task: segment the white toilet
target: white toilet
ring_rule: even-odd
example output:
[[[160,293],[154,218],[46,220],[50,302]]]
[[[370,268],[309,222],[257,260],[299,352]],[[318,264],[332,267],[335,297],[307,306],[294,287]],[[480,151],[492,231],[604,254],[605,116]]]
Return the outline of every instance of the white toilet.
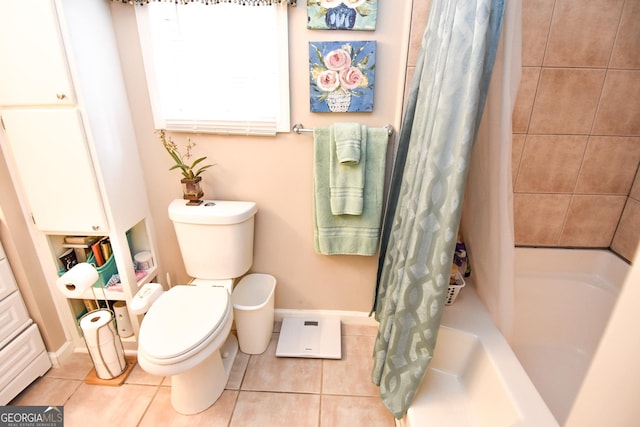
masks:
[[[171,376],[171,402],[177,412],[188,415],[198,413],[210,407],[222,394],[238,349],[237,339],[230,332],[233,319],[233,309],[231,295],[234,280],[248,271],[253,261],[254,214],[258,211],[255,202],[207,201],[198,206],[186,206],[186,200],[173,200],[168,209],[169,217],[173,222],[187,273],[194,278],[189,285],[178,285],[163,293],[151,304],[141,324],[139,335],[138,360],[141,367],[150,374],[161,376]],[[142,289],[134,298],[144,298]]]

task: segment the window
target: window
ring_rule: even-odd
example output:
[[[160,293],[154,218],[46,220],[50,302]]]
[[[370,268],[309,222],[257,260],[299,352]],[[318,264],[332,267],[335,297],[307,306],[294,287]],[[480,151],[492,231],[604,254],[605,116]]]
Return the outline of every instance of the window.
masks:
[[[242,7],[235,4],[225,3],[208,6],[199,2],[184,5],[167,2],[154,2],[146,6],[135,8],[155,126],[167,130],[235,134],[274,135],[278,132],[289,132],[289,98],[287,20],[287,7],[285,3],[262,7]]]

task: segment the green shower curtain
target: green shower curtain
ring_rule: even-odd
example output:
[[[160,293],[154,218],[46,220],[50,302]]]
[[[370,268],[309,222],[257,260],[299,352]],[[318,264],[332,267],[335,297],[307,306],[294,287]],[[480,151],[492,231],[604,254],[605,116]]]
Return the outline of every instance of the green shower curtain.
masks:
[[[379,386],[383,403],[396,418],[404,416],[414,397],[433,355],[444,302],[448,286],[452,260],[460,218],[466,175],[472,148],[482,114],[501,30],[504,0],[433,0],[403,119],[382,233],[374,311],[379,327],[374,352],[373,382]]]

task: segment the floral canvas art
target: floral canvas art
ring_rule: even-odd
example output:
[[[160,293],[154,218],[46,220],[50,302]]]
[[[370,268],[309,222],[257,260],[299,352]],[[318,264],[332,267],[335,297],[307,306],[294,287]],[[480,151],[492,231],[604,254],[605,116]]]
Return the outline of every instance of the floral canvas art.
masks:
[[[308,29],[367,30],[371,31],[375,30],[377,15],[377,0],[307,0]]]
[[[310,89],[310,108],[312,112],[369,112],[373,111],[374,77],[376,54],[376,41],[349,41],[345,42],[309,42]]]

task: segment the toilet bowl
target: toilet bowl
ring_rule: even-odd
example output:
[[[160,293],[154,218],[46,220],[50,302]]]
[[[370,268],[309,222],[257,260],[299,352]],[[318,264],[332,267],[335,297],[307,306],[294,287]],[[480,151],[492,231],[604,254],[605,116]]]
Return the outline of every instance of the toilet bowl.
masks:
[[[257,211],[256,202],[208,200],[197,206],[189,206],[184,199],[176,199],[169,204],[168,212],[173,224],[187,274],[193,279],[190,285],[178,285],[165,292],[160,284],[148,283],[141,288],[131,302],[132,314],[146,314],[141,324],[138,339],[138,360],[141,368],[151,374],[171,377],[171,403],[176,412],[189,415],[203,411],[213,404],[223,392],[239,346],[235,335],[230,334],[233,317],[233,306],[230,299],[234,281],[244,275],[251,268],[253,257],[254,218]]]
[[[177,412],[187,415],[198,413],[206,409],[216,401],[224,390],[238,347],[237,339],[230,332],[233,319],[233,307],[231,303],[230,294],[226,287],[209,286],[177,285],[161,295],[151,306],[140,327],[138,354],[138,361],[142,369],[151,374],[161,376],[171,376],[171,404]]]

